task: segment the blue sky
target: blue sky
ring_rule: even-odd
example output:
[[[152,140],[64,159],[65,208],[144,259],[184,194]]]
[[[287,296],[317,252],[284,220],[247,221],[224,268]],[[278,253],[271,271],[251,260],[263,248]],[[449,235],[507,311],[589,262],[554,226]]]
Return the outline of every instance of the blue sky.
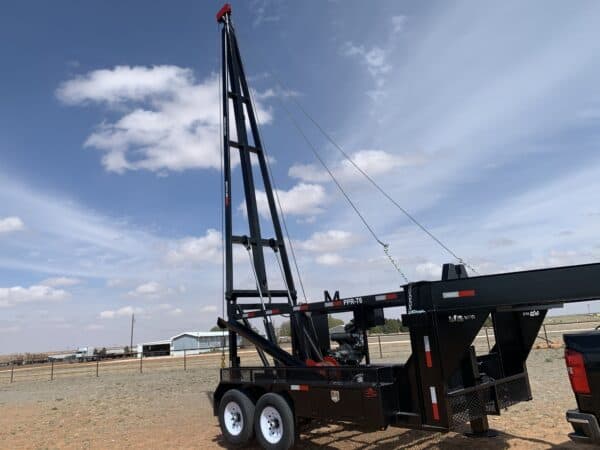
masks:
[[[281,101],[291,109],[412,281],[439,277],[440,265],[452,259],[372,190],[298,112],[290,98],[298,99],[355,160],[455,251],[483,273],[597,261],[600,255],[599,173],[600,70],[597,2],[493,3],[469,2],[295,2],[266,0],[232,3],[238,36],[263,126],[263,133],[309,297],[319,301],[324,288],[352,295],[397,289],[401,279],[319,167],[281,108]],[[5,6],[0,22],[0,53],[3,58],[0,91],[0,352],[57,349],[82,345],[122,344],[127,342],[130,312],[137,313],[136,340],[165,338],[186,329],[206,329],[213,325],[221,304],[218,119],[219,32],[214,16],[221,2],[107,2],[97,3],[65,2],[20,2]],[[249,269],[239,257],[237,280],[252,284]],[[236,209],[236,223],[244,223],[243,209]],[[242,203],[238,190],[234,190],[234,205]]]

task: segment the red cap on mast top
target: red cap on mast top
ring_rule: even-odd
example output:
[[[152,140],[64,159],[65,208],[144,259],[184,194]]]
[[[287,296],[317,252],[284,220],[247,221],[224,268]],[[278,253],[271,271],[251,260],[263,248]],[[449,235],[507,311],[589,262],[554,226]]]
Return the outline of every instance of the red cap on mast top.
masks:
[[[225,3],[223,7],[219,10],[216,16],[217,21],[218,23],[224,21],[224,16],[227,14],[231,14],[232,8],[231,10],[231,6],[229,3]]]

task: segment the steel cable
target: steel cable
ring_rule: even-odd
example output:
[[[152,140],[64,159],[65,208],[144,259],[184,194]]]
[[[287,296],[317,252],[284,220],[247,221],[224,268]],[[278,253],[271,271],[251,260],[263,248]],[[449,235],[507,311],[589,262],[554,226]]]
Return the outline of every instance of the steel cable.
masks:
[[[319,131],[342,155],[357,171],[361,174],[389,201],[405,215],[408,219],[425,233],[444,250],[459,262],[467,267],[476,274],[479,274],[476,269],[459,256],[419,221],[407,210],[403,207],[357,164],[352,159],[343,149],[323,128],[302,105],[294,96],[290,96],[293,102],[303,114]],[[288,88],[274,70],[266,63],[264,67],[271,69],[269,73],[273,76],[279,89],[283,92],[288,91]],[[326,168],[327,172],[338,185],[330,170]],[[257,51],[258,56],[264,64],[265,60],[261,57],[260,52]],[[385,247],[385,244],[377,238],[378,243]],[[325,166],[321,158],[317,155],[317,159]],[[367,227],[373,235],[372,228]],[[363,216],[359,214],[364,223]]]

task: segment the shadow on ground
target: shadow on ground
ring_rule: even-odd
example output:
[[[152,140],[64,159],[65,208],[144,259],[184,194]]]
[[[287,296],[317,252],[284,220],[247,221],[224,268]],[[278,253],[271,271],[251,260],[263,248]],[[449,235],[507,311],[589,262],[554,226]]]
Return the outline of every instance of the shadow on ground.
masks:
[[[430,449],[445,449],[502,450],[512,448],[577,449],[582,449],[569,440],[558,444],[541,439],[522,436],[503,432],[499,432],[498,436],[491,438],[475,438],[456,433],[443,434],[416,430],[389,429],[383,432],[362,431],[351,425],[339,425],[334,427],[324,427],[302,433],[294,448],[334,450],[344,449],[363,450]],[[223,448],[228,448],[220,433],[213,441],[217,445]],[[248,449],[258,449],[257,445],[249,445]]]

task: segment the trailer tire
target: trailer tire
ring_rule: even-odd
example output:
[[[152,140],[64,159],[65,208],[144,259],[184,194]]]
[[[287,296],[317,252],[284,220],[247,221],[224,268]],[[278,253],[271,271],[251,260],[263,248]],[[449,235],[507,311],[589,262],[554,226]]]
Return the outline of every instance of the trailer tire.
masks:
[[[251,399],[244,393],[235,389],[233,389],[226,392],[221,399],[218,412],[219,422],[222,433],[229,445],[236,447],[243,446],[253,439],[254,435],[254,424],[255,406]]]
[[[261,396],[256,405],[254,423],[256,436],[258,441],[263,449],[274,450],[287,450],[293,447],[295,439],[295,424],[294,415],[292,409],[286,400],[280,395],[273,393],[268,393]]]

